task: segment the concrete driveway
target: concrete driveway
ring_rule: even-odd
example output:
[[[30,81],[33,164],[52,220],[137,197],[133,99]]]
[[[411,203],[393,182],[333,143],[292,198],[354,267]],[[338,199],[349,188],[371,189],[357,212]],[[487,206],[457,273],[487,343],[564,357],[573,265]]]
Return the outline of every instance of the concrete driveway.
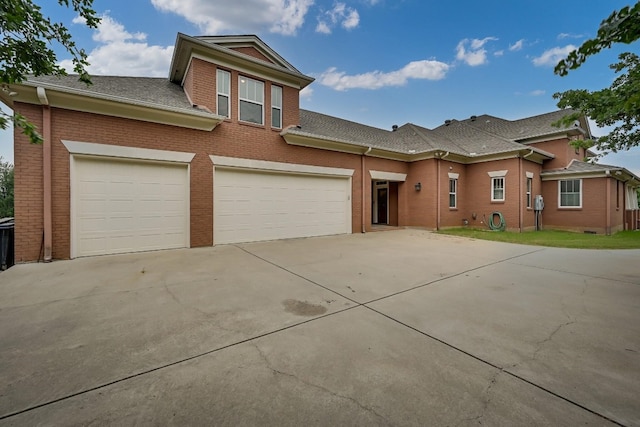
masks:
[[[442,236],[417,229],[91,258],[45,264],[18,265],[0,274],[0,424],[11,425],[148,425],[640,425],[640,251],[588,251],[513,245]]]

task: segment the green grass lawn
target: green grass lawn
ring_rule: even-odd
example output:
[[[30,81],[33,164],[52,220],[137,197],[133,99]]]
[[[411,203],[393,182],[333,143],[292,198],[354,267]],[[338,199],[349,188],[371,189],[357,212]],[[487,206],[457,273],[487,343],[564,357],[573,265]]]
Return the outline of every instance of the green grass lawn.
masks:
[[[525,233],[495,231],[466,228],[455,228],[453,229],[441,230],[437,233],[479,239],[521,244],[556,247],[590,249],[640,249],[640,231],[622,231],[610,236],[551,230],[524,232]]]

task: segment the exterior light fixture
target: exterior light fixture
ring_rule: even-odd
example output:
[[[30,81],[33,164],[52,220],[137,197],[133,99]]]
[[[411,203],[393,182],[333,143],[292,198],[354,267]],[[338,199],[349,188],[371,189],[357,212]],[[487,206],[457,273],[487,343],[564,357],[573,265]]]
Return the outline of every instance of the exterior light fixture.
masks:
[[[421,191],[422,185],[421,187],[421,182],[419,182],[414,185],[416,191]]]

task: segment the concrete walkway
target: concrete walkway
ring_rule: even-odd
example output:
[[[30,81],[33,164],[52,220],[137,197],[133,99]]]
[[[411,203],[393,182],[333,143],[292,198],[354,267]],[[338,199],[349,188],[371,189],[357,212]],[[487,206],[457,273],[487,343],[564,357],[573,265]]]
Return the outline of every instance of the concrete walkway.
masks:
[[[9,425],[466,425],[640,425],[640,250],[608,251],[556,249],[495,243],[438,235],[417,229],[90,258],[44,264],[18,265],[0,274],[0,424]]]

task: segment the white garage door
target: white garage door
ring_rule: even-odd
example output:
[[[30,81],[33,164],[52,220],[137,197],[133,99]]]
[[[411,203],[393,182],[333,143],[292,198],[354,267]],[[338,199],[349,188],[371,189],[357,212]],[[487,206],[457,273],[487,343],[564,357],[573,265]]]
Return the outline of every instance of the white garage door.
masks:
[[[188,169],[186,165],[163,163],[87,158],[77,158],[74,162],[74,181],[72,185],[72,257],[188,247],[189,213],[189,200]]]
[[[214,180],[214,242],[219,244],[338,234],[351,233],[351,194],[350,179],[343,177],[323,176],[216,168]]]

